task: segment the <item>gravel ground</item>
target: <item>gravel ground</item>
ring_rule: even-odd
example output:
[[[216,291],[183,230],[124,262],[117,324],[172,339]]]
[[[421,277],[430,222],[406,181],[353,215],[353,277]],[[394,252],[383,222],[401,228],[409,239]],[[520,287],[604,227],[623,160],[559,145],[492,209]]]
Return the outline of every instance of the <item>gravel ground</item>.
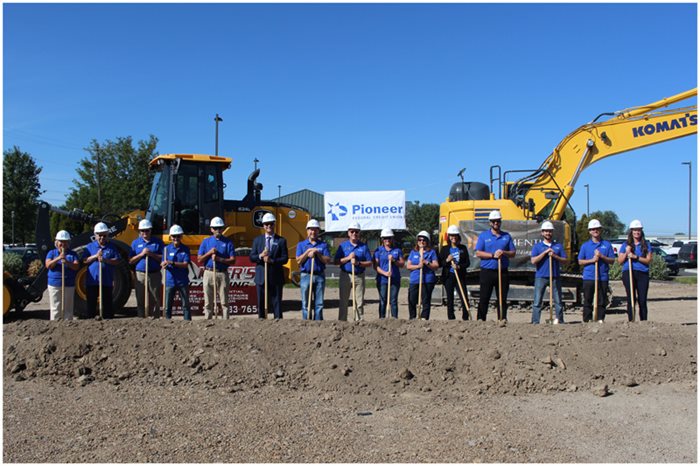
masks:
[[[568,326],[529,325],[529,312],[512,310],[508,323],[446,321],[444,307],[435,307],[432,321],[377,320],[376,290],[368,286],[367,320],[360,322],[336,322],[337,290],[327,289],[328,307],[324,323],[300,321],[298,290],[284,290],[290,311],[280,323],[241,316],[227,321],[171,321],[122,318],[111,321],[47,322],[47,302],[33,304],[23,315],[6,318],[3,335],[4,387],[3,461],[8,462],[663,462],[697,462],[697,287],[672,283],[653,283],[650,292],[650,322],[628,324],[621,308],[614,309],[605,324],[580,324],[580,308],[567,312]],[[400,318],[407,315],[403,291]],[[621,284],[612,284],[616,295],[621,294]]]

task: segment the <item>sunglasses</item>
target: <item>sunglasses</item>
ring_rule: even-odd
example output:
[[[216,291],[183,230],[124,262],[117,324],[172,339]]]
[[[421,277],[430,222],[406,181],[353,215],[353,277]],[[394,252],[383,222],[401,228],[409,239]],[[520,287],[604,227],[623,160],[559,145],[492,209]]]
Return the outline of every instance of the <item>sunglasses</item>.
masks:
[[[171,238],[175,239],[179,239],[183,236],[181,235],[171,235],[170,234]]]
[[[427,242],[427,239],[423,238],[418,238],[417,241],[420,242]]]
[[[359,230],[349,230],[348,229],[349,233],[354,234],[359,234]]]
[[[97,237],[105,237],[108,235],[106,234],[97,234]]]
[[[589,231],[599,231],[602,229],[598,228],[591,228],[593,229],[589,229]]]
[[[220,227],[212,227],[212,230],[219,231],[220,231],[224,228]]]
[[[503,221],[499,220],[492,220],[489,222],[494,223],[500,223]]]

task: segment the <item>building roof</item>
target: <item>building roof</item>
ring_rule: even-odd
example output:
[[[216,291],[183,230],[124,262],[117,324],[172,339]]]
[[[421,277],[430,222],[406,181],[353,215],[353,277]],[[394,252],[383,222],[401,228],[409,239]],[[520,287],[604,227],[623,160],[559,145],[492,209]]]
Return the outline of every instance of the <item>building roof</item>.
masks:
[[[305,208],[310,212],[312,217],[320,221],[323,221],[325,217],[324,204],[323,206],[324,198],[323,194],[307,189],[302,190],[279,197],[271,200],[278,202],[286,203],[299,206]]]

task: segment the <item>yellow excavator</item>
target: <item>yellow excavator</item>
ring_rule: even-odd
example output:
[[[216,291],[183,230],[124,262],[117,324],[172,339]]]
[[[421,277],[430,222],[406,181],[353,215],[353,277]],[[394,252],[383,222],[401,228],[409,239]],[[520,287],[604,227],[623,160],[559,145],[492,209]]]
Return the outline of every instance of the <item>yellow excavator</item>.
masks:
[[[540,240],[540,222],[551,219],[555,227],[555,237],[563,243],[570,258],[576,249],[575,216],[569,205],[578,178],[582,171],[594,163],[617,154],[691,135],[697,133],[697,103],[680,108],[663,109],[671,105],[697,96],[697,88],[649,104],[610,113],[602,113],[589,123],[582,125],[563,139],[537,170],[512,170],[504,172],[498,164],[490,168],[490,187],[483,183],[461,181],[452,185],[448,199],[440,207],[440,245],[447,245],[447,229],[449,225],[458,225],[471,255],[470,283],[475,283],[480,260],[473,254],[478,234],[489,228],[488,215],[491,210],[500,210],[503,219],[502,230],[512,233],[518,253],[509,266],[511,283],[529,285],[534,284],[534,267],[529,260],[532,246]],[[564,286],[576,286],[581,277],[565,277]],[[514,181],[507,181],[508,175],[524,173],[528,173]],[[509,298],[515,300],[532,300],[530,291],[528,299],[523,296]],[[498,185],[494,191],[494,181]]]
[[[287,281],[298,284],[299,274],[295,259],[296,244],[306,238],[306,224],[310,218],[310,213],[301,207],[273,201],[261,200],[262,184],[257,182],[261,169],[253,170],[247,181],[247,194],[240,200],[225,200],[223,172],[231,167],[232,159],[227,157],[196,154],[167,154],[154,157],[148,167],[155,172],[147,211],[133,211],[121,216],[109,215],[98,218],[78,210],[68,211],[40,202],[37,216],[36,239],[38,252],[42,263],[54,242],[49,230],[49,218],[51,211],[90,225],[90,231],[73,237],[70,246],[79,253],[93,238],[91,226],[101,220],[109,225],[111,238],[124,260],[116,269],[114,275],[113,305],[115,310],[121,309],[129,299],[135,278],[127,262],[131,242],[138,237],[138,222],[146,217],[153,225],[153,235],[162,238],[166,245],[170,244],[169,229],[174,224],[180,225],[185,232],[182,243],[189,248],[192,261],[189,272],[191,309],[194,314],[201,314],[203,303],[202,277],[203,271],[196,259],[199,245],[211,233],[209,223],[214,216],[223,217],[226,227],[222,234],[232,240],[236,249],[237,261],[228,271],[230,277],[229,298],[230,314],[257,314],[257,300],[254,283],[255,267],[248,257],[254,237],[262,233],[262,216],[269,212],[277,217],[276,232],[287,239],[290,259],[285,267]],[[17,279],[5,273],[3,314],[13,309],[20,311],[31,302],[39,302],[47,286],[47,271],[44,267],[34,279]],[[75,306],[77,315],[83,315],[86,307],[85,266],[76,276]],[[176,298],[174,313],[180,312],[179,303]]]

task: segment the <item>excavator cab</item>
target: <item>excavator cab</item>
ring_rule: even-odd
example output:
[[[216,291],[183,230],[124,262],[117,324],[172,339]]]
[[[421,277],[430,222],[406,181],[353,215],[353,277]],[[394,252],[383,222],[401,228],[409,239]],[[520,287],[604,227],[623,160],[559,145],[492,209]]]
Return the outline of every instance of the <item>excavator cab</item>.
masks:
[[[153,222],[153,234],[167,234],[169,227],[177,223],[182,227],[186,235],[210,235],[209,224],[214,216],[223,216],[224,202],[224,186],[222,172],[230,166],[231,158],[203,155],[169,155],[157,156],[150,163],[151,168],[157,170],[153,183],[146,218]]]

